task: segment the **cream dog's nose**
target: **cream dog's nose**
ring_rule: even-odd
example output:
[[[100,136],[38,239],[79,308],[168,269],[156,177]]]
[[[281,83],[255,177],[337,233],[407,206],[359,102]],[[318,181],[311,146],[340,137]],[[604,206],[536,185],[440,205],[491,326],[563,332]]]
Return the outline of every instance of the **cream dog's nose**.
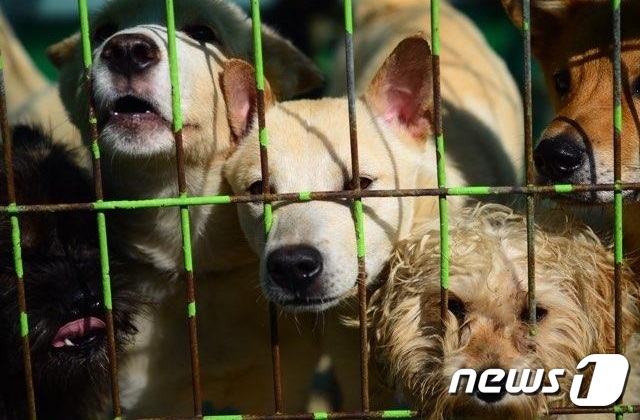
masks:
[[[282,247],[275,250],[270,253],[267,259],[267,270],[270,277],[276,284],[285,289],[298,295],[305,292],[314,282],[322,272],[323,266],[323,259],[321,254],[316,248],[305,245],[295,245]]]

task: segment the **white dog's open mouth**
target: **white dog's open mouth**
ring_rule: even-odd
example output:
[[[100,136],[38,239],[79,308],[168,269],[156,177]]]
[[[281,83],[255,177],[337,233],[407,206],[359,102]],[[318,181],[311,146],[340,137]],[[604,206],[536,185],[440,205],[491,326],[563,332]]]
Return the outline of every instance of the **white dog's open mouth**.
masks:
[[[127,95],[119,98],[106,109],[101,120],[101,129],[107,125],[115,125],[126,129],[137,130],[156,130],[162,127],[171,128],[170,122],[165,119],[151,102],[133,95]]]

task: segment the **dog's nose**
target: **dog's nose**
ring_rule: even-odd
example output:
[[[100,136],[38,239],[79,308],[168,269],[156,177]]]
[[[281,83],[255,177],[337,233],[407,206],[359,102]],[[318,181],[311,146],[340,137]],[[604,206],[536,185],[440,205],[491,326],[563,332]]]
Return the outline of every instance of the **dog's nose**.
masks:
[[[304,292],[314,281],[321,274],[323,267],[323,258],[319,251],[315,248],[304,245],[297,245],[295,246],[286,246],[275,250],[270,253],[267,258],[267,270],[269,275],[274,282],[283,288],[292,292],[297,293]]]
[[[159,62],[160,58],[160,50],[154,41],[150,38],[141,34],[120,34],[112,37],[105,45],[100,56],[106,63],[108,68],[112,71],[127,76],[143,72]]]
[[[538,144],[534,151],[534,161],[536,168],[540,174],[554,180],[563,180],[568,178],[576,172],[582,165],[585,151],[575,140],[568,136],[559,136],[544,139]]]
[[[79,317],[97,314],[101,314],[103,303],[97,287],[91,287],[93,284],[80,283],[78,288],[72,293],[68,294],[68,309],[71,315]]]
[[[487,383],[487,386],[494,387],[499,387],[499,392],[495,393],[487,393],[483,392],[478,388],[475,392],[475,396],[482,401],[489,404],[496,403],[500,401],[505,397],[506,393],[506,375],[502,380],[498,381],[491,381]],[[483,372],[479,372],[479,378]]]

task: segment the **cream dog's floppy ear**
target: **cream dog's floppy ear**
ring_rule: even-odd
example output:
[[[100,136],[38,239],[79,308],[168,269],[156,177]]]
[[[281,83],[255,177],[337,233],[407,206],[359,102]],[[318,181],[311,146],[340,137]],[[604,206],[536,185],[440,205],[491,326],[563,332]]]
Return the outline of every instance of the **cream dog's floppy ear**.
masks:
[[[323,85],[323,79],[320,72],[314,64],[300,51],[290,42],[281,37],[268,28],[264,28],[262,37],[265,74],[269,79],[273,81],[273,89],[277,98],[284,99],[318,88]]]
[[[68,62],[69,62],[74,52],[80,41],[80,33],[76,33],[48,47],[46,51],[49,60],[59,69]]]
[[[243,60],[237,59],[231,59],[224,63],[221,78],[221,85],[227,109],[227,116],[232,133],[235,141],[239,141],[247,134],[257,121],[257,113],[258,107],[255,73],[253,66]],[[273,104],[273,95],[268,81],[265,79],[264,93],[265,111]]]
[[[409,133],[416,141],[423,143],[432,130],[431,118],[433,107],[432,56],[428,42],[422,36],[416,35],[405,39],[400,42],[378,71],[366,91],[365,100],[371,106],[375,113],[389,124],[396,127],[400,130]]]

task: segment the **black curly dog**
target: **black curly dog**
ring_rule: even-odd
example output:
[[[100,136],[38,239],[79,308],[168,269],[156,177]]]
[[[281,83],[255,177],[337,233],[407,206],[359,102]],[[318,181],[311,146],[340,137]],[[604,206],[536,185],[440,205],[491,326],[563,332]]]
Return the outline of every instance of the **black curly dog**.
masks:
[[[89,211],[48,213],[24,213],[19,216],[32,363],[34,391],[38,419],[87,419],[101,414],[110,407],[110,379],[96,219],[95,214]],[[70,151],[61,146],[53,145],[51,139],[39,130],[25,126],[17,126],[12,130],[15,180],[18,204],[51,204],[93,201],[91,183],[84,171],[72,160]],[[24,375],[16,277],[12,249],[10,219],[4,213],[0,218],[0,374],[0,420],[28,419],[26,384]],[[114,323],[116,334],[116,348],[120,357],[136,332],[133,320],[144,309],[136,281],[121,274],[124,263],[111,255],[111,281]],[[0,167],[0,203],[7,205],[6,167]]]

